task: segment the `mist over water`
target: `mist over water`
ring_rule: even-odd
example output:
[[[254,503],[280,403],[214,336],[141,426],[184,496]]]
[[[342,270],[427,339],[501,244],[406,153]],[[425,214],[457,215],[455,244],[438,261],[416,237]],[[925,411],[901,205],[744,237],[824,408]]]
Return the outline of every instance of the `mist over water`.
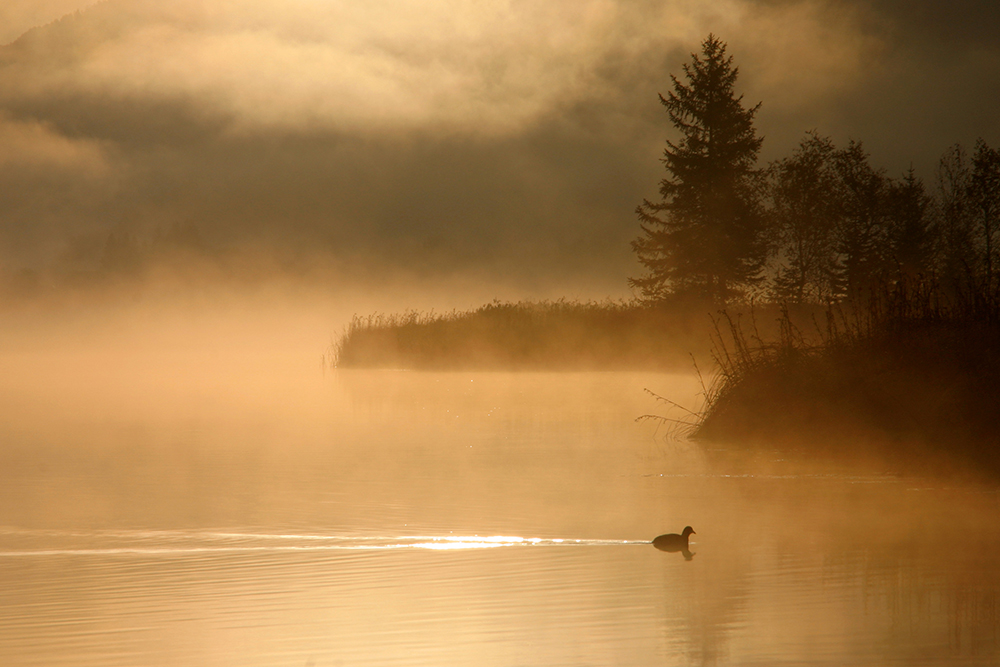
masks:
[[[350,318],[354,305],[327,295],[281,295],[225,305],[211,302],[9,311],[0,361],[0,655],[5,665],[554,664],[995,664],[998,651],[1000,500],[996,487],[896,474],[875,463],[812,459],[757,448],[711,447],[665,437],[664,428],[634,418],[660,409],[643,388],[696,407],[701,385],[689,374],[324,371],[320,360],[336,323]],[[692,560],[653,549],[652,538],[693,525]]]
[[[0,667],[444,665],[994,665],[1000,663],[1000,485],[954,471],[904,472],[869,440],[812,442],[816,411],[803,407],[805,442],[692,442],[669,420],[698,418],[713,362],[701,301],[660,302],[660,288],[715,284],[721,304],[742,281],[748,298],[816,297],[804,312],[854,292],[850,264],[892,280],[944,268],[982,274],[991,309],[973,311],[996,323],[994,216],[1000,164],[995,97],[1000,80],[996,1],[861,0],[548,0],[544,3],[411,0],[1,0],[0,5]],[[754,195],[727,233],[687,235],[705,243],[693,274],[634,279],[677,254],[643,253],[635,206],[654,194],[690,113],[661,103],[705,35],[741,72],[731,102],[749,109],[740,133],[686,124],[696,135],[744,137],[721,182],[733,184],[731,167],[770,163],[768,183],[749,178],[729,194]],[[957,328],[958,347],[983,354],[947,356],[929,392],[887,393],[923,415],[992,425],[988,387],[993,349]],[[780,422],[774,393],[752,387],[737,425]],[[764,310],[744,338],[791,340],[794,327]],[[574,372],[362,370],[380,365],[391,368],[571,368]],[[790,230],[807,217],[817,246],[795,255]],[[842,393],[889,413],[856,389],[877,349]],[[827,211],[833,202],[872,204],[859,216]],[[836,397],[819,401],[838,419],[852,410]],[[917,385],[906,372],[889,377],[891,388]],[[975,204],[983,213],[980,236],[966,213]],[[758,205],[774,222],[753,232]],[[335,340],[356,333],[353,358]],[[859,255],[842,243],[861,231]],[[687,369],[694,352],[705,379]],[[926,451],[955,453],[948,440]],[[983,454],[986,437],[965,446]]]

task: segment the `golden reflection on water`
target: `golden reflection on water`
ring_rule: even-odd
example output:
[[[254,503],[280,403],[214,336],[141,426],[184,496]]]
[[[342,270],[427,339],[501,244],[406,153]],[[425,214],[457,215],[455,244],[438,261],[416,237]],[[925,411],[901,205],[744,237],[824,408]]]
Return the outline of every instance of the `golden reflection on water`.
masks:
[[[339,372],[325,375],[302,362],[233,364],[233,359],[186,361],[179,357],[116,370],[95,359],[63,359],[60,371],[24,379],[38,359],[7,357],[0,386],[0,662],[5,665],[668,664],[995,664],[998,659],[1000,525],[997,488],[899,476],[872,464],[838,463],[667,440],[634,417],[657,409],[643,387],[693,403],[699,387],[692,377],[632,373],[559,374]],[[692,560],[653,549],[649,539],[693,525]]]

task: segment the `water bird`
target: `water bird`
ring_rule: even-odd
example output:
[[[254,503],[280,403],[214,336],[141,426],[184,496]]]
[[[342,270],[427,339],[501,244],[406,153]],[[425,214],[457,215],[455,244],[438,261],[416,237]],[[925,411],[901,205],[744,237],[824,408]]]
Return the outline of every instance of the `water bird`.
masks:
[[[689,552],[689,538],[691,534],[696,534],[694,530],[691,526],[686,526],[683,530],[682,534],[676,534],[674,533],[661,535],[655,538],[652,542],[653,546],[660,550],[668,552]]]

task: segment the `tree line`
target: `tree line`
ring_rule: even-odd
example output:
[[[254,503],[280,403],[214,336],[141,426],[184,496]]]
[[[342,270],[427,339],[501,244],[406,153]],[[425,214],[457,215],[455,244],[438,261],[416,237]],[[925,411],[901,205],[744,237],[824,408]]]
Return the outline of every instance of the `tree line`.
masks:
[[[957,144],[943,154],[930,188],[911,169],[897,178],[874,166],[861,141],[851,141],[843,148],[816,132],[808,132],[791,155],[760,168],[757,161],[762,142],[753,125],[760,104],[748,108],[734,91],[739,72],[719,38],[709,35],[691,61],[683,65],[683,80],[672,75],[672,90],[660,99],[681,139],[667,142],[662,161],[668,174],[660,183],[659,201],[644,200],[636,209],[642,234],[631,244],[645,273],[628,281],[645,300],[655,301],[678,297],[696,297],[723,303],[755,295],[791,302],[826,302],[858,299],[878,284],[907,279],[929,280],[948,293],[971,289],[993,296],[1000,290],[997,239],[1000,223],[1000,152],[978,139],[971,153]]]

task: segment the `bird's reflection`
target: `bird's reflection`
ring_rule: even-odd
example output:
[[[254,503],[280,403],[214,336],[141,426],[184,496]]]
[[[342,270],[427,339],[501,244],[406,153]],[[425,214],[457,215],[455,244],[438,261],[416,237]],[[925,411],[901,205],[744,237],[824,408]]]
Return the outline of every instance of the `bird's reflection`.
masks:
[[[670,533],[658,536],[652,542],[653,546],[659,550],[672,553],[681,553],[688,562],[696,555],[689,550],[689,539],[691,534],[696,534],[691,526],[686,526],[681,534]]]

